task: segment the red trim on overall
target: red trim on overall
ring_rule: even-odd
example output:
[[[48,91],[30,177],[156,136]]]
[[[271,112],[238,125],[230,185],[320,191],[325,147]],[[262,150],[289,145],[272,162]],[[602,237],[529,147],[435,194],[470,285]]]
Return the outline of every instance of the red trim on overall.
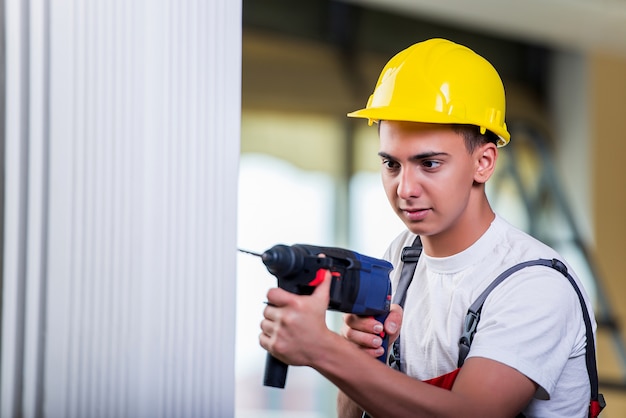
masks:
[[[438,387],[449,390],[451,389],[458,374],[461,368],[457,368],[451,372],[444,375],[440,376],[424,381],[424,382],[432,385]]]
[[[450,391],[452,387],[461,368],[457,368],[451,372],[425,381],[424,382]],[[601,412],[605,408],[605,404],[603,396],[600,400],[591,400],[589,407],[589,418],[598,418]],[[519,416],[524,416],[520,414]]]
[[[590,403],[589,413],[589,417],[593,418],[597,418],[606,405],[604,398],[600,395],[601,396],[599,400],[592,400]]]

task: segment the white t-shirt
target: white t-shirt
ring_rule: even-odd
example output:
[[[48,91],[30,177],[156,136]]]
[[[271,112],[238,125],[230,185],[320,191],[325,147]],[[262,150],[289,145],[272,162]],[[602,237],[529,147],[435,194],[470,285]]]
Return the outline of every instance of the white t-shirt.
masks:
[[[492,291],[485,302],[480,320],[468,357],[480,357],[492,359],[514,368],[535,382],[539,387],[532,401],[523,412],[526,417],[587,417],[590,389],[585,360],[586,333],[580,303],[573,286],[560,272],[544,266],[531,266],[514,273]],[[422,253],[412,282],[407,292],[401,335],[401,356],[408,375],[424,381],[448,373],[457,368],[458,354],[458,343],[467,309],[489,284],[506,269],[521,262],[542,258],[565,260],[549,247],[497,217],[481,238],[465,251],[449,257],[435,258]],[[413,243],[415,235],[406,230],[392,242],[384,257],[396,267],[391,275],[394,293],[400,276],[401,266],[400,256],[403,248]],[[568,264],[565,264],[585,296],[594,331],[596,326],[591,305],[582,285]]]

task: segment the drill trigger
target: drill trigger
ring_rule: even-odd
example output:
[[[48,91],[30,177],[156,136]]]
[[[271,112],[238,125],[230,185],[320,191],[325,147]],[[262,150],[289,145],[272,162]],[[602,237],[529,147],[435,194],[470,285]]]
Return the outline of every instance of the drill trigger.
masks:
[[[313,286],[314,287],[320,284],[324,281],[326,273],[329,270],[321,268],[317,270],[315,278],[310,282],[308,284],[309,286]]]

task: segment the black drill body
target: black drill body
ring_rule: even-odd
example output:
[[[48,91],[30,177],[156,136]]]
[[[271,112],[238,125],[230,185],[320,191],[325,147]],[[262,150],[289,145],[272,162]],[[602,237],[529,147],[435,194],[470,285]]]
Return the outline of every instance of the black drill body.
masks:
[[[393,268],[390,262],[366,256],[341,248],[297,244],[290,246],[279,244],[264,252],[261,257],[269,272],[278,278],[278,287],[295,294],[310,295],[324,277],[324,270],[330,270],[332,278],[328,310],[337,311],[365,316],[373,316],[382,323],[390,311],[391,293],[391,283],[388,275]],[[288,366],[268,353],[265,372],[264,385],[280,388],[284,388]],[[379,359],[385,363],[387,358],[387,338],[383,335],[385,353]]]

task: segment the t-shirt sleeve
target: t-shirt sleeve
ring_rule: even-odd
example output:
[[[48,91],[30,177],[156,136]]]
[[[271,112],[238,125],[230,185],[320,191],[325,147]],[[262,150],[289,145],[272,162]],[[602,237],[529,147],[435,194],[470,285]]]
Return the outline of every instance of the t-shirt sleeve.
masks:
[[[585,345],[585,332],[581,306],[575,291],[566,278],[559,273],[543,267],[533,266],[512,275],[494,289],[485,302],[477,329],[468,357],[482,357],[495,360],[516,369],[538,384],[539,388],[535,397],[548,400],[569,358],[584,355]]]

